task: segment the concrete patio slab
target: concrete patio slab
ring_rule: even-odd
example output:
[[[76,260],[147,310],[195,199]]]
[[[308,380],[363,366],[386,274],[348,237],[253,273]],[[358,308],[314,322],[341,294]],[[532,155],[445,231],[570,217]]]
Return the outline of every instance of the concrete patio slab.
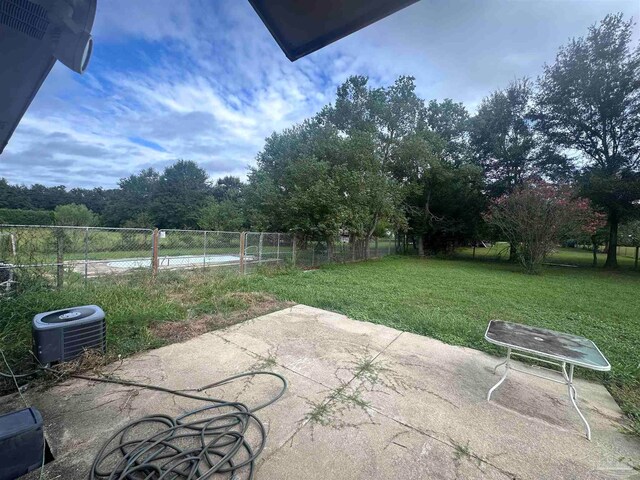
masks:
[[[222,338],[253,353],[266,357],[275,355],[280,365],[332,388],[352,379],[353,375],[351,371],[354,363],[361,357],[379,354],[402,333],[386,326],[354,321],[337,322],[335,313],[311,307],[296,306],[230,327],[216,333]]]
[[[515,373],[495,392],[491,402],[486,402],[486,391],[498,380],[492,369],[499,359],[474,350],[447,345],[435,340],[377,325],[351,320],[339,314],[299,305],[121,361],[105,371],[119,378],[177,389],[197,388],[236,373],[259,369],[284,374],[290,387],[277,403],[258,412],[268,431],[267,446],[258,462],[257,480],[303,479],[602,479],[639,478],[640,440],[622,432],[625,418],[603,385],[577,380],[579,400],[593,429],[593,442],[587,441],[576,413],[570,408],[563,386]],[[27,399],[43,412],[47,434],[57,460],[45,467],[45,479],[85,479],[91,462],[104,440],[129,420],[156,413],[175,415],[198,406],[197,402],[150,390],[72,379],[43,392],[26,391]],[[213,397],[241,401],[252,406],[274,395],[279,386],[268,378],[244,379],[207,392]],[[18,399],[5,397],[0,407],[3,412],[18,404]]]
[[[486,401],[486,393],[496,382],[502,372],[492,373],[498,359],[471,349],[447,345],[435,340],[404,332],[377,360],[380,378],[375,385],[362,385],[363,397],[373,409],[402,423],[407,423],[440,439],[458,445],[466,445],[471,451],[500,469],[522,478],[535,465],[535,475],[530,474],[529,478],[586,479],[612,478],[625,472],[632,474],[620,461],[621,457],[638,458],[638,439],[620,433],[620,427],[625,420],[618,407],[604,387],[595,383],[580,380],[576,382],[581,406],[588,418],[593,432],[593,441],[589,442],[584,436],[583,424],[569,402],[566,387],[514,371],[494,394],[490,403]],[[536,372],[540,369],[519,365],[524,369]]]

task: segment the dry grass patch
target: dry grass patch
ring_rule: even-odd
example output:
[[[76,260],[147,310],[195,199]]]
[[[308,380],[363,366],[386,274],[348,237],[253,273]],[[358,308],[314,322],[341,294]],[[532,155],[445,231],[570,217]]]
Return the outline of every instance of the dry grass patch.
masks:
[[[262,315],[293,306],[293,302],[280,301],[270,295],[260,292],[230,292],[221,296],[219,302],[232,310],[211,314],[202,314],[186,320],[158,323],[150,327],[151,334],[166,343],[182,342],[208,332],[230,326]]]

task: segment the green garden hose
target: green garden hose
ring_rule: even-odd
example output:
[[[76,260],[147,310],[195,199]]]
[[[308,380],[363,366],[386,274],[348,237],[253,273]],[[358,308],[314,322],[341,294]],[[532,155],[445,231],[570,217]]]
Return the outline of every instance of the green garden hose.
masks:
[[[238,374],[194,390],[176,390],[118,379],[71,375],[76,378],[155,390],[207,403],[204,407],[188,411],[176,417],[161,414],[142,417],[126,424],[106,441],[94,459],[89,476],[90,480],[202,480],[221,476],[235,480],[254,478],[256,460],[264,448],[266,441],[266,431],[256,412],[276,402],[286,391],[287,381],[281,374],[265,371],[257,371]],[[278,393],[272,398],[250,409],[244,403],[216,399],[187,392],[200,392],[226,384],[238,379],[258,376],[272,376],[283,384]]]

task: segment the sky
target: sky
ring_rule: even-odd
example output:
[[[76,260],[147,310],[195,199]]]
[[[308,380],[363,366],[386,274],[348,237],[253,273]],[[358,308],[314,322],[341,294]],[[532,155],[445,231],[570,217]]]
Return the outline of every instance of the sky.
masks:
[[[389,85],[400,75],[414,75],[419,95],[426,100],[450,98],[464,103],[472,113],[485,95],[519,77],[537,78],[544,63],[552,63],[558,48],[572,37],[585,35],[588,27],[614,11],[640,21],[640,0],[424,0],[294,63],[288,61],[246,0],[99,0],[94,29],[94,52],[88,70],[81,76],[57,63],[0,158],[0,176],[14,183],[114,188],[119,179],[149,167],[160,170],[180,159],[195,160],[214,180],[226,175],[244,176],[264,144],[265,138],[312,115],[334,99],[336,87],[352,74],[367,75],[372,86]],[[639,25],[635,25],[635,42],[640,38]]]

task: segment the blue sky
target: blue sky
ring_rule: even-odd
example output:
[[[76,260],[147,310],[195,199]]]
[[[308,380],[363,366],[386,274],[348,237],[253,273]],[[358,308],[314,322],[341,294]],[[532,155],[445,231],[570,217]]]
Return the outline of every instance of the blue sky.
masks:
[[[94,32],[95,50],[88,71],[81,77],[57,63],[0,159],[0,175],[16,183],[64,184],[70,187],[116,187],[118,179],[150,166],[160,170],[180,158],[196,160],[214,179],[229,174],[244,176],[268,135],[301,121],[332,101],[337,86],[352,74],[367,74],[374,85],[390,84],[400,74],[415,75],[419,94],[427,100],[449,98],[462,102],[473,112],[484,95],[520,76],[537,77],[544,63],[552,61],[559,46],[574,36],[585,35],[587,27],[613,11],[640,20],[639,0],[425,0],[295,63],[288,62],[246,0],[99,0]]]

